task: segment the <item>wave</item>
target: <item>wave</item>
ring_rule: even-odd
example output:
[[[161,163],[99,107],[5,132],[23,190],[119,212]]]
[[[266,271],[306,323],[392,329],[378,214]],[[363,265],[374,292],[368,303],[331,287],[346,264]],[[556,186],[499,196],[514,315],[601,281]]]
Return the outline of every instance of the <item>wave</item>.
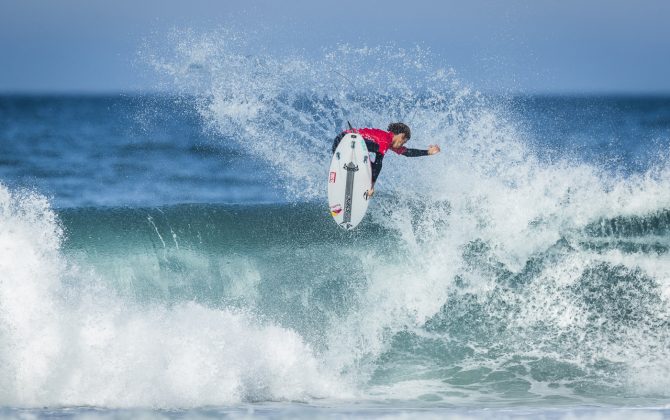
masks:
[[[184,407],[252,401],[346,399],[355,395],[370,399],[403,397],[420,401],[458,401],[463,404],[528,400],[614,403],[623,395],[639,398],[664,398],[667,339],[667,252],[617,249],[623,231],[629,232],[639,219],[663,220],[665,211],[630,218],[629,227],[607,237],[592,230],[603,221],[586,222],[582,229],[566,229],[544,247],[536,247],[521,267],[486,230],[472,231],[463,243],[457,241],[464,219],[454,202],[397,201],[392,197],[379,197],[372,218],[352,233],[335,227],[321,203],[243,206],[185,205],[151,208],[78,208],[53,211],[43,196],[2,188],[3,280],[0,297],[2,324],[2,404],[15,406],[74,405]],[[654,243],[662,231],[639,230],[627,237]],[[594,250],[583,244],[595,238],[614,244]],[[536,220],[528,228],[542,234],[547,227]],[[399,205],[407,219],[398,218]]]
[[[501,401],[616,401],[622,394],[643,397],[665,395],[663,375],[650,372],[667,372],[664,345],[668,337],[663,327],[667,321],[667,236],[661,219],[670,206],[669,171],[661,152],[645,171],[622,174],[572,156],[558,157],[529,134],[505,100],[486,97],[459,81],[456,71],[442,66],[439,59],[427,51],[401,49],[392,45],[367,47],[337,46],[314,60],[292,55],[260,58],[236,37],[225,31],[214,34],[175,33],[175,54],[153,57],[153,65],[171,78],[177,91],[198,94],[201,119],[226,141],[234,141],[258,158],[274,164],[294,202],[324,200],[322,169],[328,161],[327,141],[351,120],[357,125],[382,126],[399,119],[412,125],[414,148],[439,142],[444,152],[424,159],[388,158],[376,189],[385,194],[373,202],[364,228],[374,225],[382,230],[370,243],[353,248],[359,284],[345,291],[350,294],[345,309],[328,313],[315,324],[329,323],[327,329],[318,329],[320,357],[330,369],[354,381],[366,394],[444,402]],[[637,227],[639,218],[658,224],[658,228]],[[617,231],[598,229],[616,222]],[[590,120],[575,121],[576,126],[589,127]],[[235,138],[225,135],[232,130],[240,135]],[[330,256],[317,263],[329,265]],[[196,62],[198,72],[189,71]]]
[[[421,218],[434,211],[447,219],[439,229],[447,233],[453,218],[453,204],[443,202],[435,207],[419,201],[405,207],[411,225],[405,233],[371,221],[353,233],[337,229],[320,203],[246,206],[189,205],[139,209],[71,209],[60,212],[67,234],[63,252],[80,267],[91,267],[125,301],[180,307],[188,302],[218,311],[241,310],[257,320],[269,321],[302,339],[322,370],[348,385],[327,396],[338,398],[358,392],[392,398],[399,390],[407,398],[435,401],[486,401],[489,391],[500,401],[523,398],[587,403],[594,400],[614,403],[623,395],[642,397],[664,396],[665,381],[659,374],[649,380],[650,369],[666,369],[663,348],[670,320],[666,300],[667,251],[622,248],[620,235],[597,238],[610,244],[596,249],[584,245],[595,236],[592,229],[603,221],[588,223],[580,230],[568,229],[545,249],[538,249],[518,268],[501,259],[493,241],[477,238],[450,249],[451,237],[425,235]],[[656,243],[658,231],[634,234],[639,242]],[[250,392],[240,400],[256,400]]]
[[[44,197],[28,192],[11,192],[3,186],[0,190],[0,228],[2,243],[0,302],[0,405],[17,407],[94,405],[104,407],[188,407],[212,404],[230,404],[241,401],[300,400],[330,395],[338,385],[338,379],[323,372],[310,346],[300,335],[271,321],[264,322],[243,309],[208,306],[187,299],[167,305],[136,301],[116,291],[105,276],[133,269],[135,261],[121,260],[134,252],[133,248],[119,250],[121,259],[115,259],[111,245],[114,237],[128,228],[130,220],[117,219],[118,224],[104,225],[119,214],[112,211],[103,222],[89,213],[73,219],[63,214],[63,225]],[[75,232],[82,228],[87,236],[97,228],[106,229],[107,237],[86,236],[85,242],[77,242]],[[89,265],[77,257],[81,251],[99,262]],[[106,242],[107,246],[95,248],[97,240]],[[132,278],[141,289],[141,275]],[[105,273],[105,266],[116,265],[116,269]],[[64,229],[73,235],[65,243]]]
[[[392,233],[373,224],[351,234],[334,229],[326,206],[308,203],[301,205],[288,204],[244,205],[210,205],[196,204],[149,208],[83,208],[65,209],[59,212],[59,217],[66,227],[65,251],[82,264],[96,267],[98,274],[107,276],[106,282],[126,291],[128,295],[151,301],[195,300],[214,305],[238,295],[230,290],[255,289],[254,278],[277,278],[273,287],[282,282],[299,290],[307,287],[314,280],[330,272],[332,283],[351,276],[350,259],[351,250],[373,245],[375,236],[381,239],[380,249],[388,248]]]

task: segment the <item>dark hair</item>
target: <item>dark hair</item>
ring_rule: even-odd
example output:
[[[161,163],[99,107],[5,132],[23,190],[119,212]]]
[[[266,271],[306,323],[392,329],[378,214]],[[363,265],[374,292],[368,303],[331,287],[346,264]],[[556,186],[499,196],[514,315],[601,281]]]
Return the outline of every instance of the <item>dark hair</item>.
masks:
[[[400,134],[404,133],[407,141],[411,138],[411,132],[409,127],[405,124],[401,122],[396,122],[398,123],[393,123],[389,124],[387,131],[389,131],[393,133],[394,134]]]

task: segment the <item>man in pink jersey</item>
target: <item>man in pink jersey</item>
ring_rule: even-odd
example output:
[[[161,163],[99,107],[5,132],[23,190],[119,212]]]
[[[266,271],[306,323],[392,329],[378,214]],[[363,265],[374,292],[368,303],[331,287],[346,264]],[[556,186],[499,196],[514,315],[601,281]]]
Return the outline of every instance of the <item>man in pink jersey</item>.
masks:
[[[372,197],[374,193],[374,186],[377,178],[381,170],[383,158],[387,151],[391,150],[397,154],[409,157],[414,157],[432,155],[439,153],[441,149],[438,145],[429,145],[428,150],[406,148],[404,145],[411,137],[411,132],[409,127],[403,123],[399,122],[389,124],[387,131],[374,128],[370,128],[350,129],[343,132],[335,138],[332,149],[333,153],[344,136],[349,133],[356,133],[360,135],[364,138],[368,151],[375,154],[371,156],[372,182],[372,187],[368,192],[368,197]]]

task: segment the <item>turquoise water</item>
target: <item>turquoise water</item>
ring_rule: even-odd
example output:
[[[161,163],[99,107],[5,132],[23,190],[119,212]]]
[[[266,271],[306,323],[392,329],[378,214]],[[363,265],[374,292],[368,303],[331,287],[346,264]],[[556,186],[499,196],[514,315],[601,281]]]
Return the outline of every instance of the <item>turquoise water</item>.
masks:
[[[657,97],[486,96],[463,84],[428,53],[402,55],[406,70],[365,71],[392,53],[386,46],[359,50],[341,46],[319,58],[258,58],[219,38],[186,39],[151,62],[176,93],[163,96],[0,96],[0,404],[3,416],[229,417],[562,417],[667,416],[670,322],[670,196],[667,154],[670,137],[670,99]],[[411,123],[413,148],[440,143],[443,153],[423,158],[387,157],[368,216],[356,231],[344,232],[333,223],[324,202],[330,141],[349,119],[357,125],[382,126],[392,119]]]

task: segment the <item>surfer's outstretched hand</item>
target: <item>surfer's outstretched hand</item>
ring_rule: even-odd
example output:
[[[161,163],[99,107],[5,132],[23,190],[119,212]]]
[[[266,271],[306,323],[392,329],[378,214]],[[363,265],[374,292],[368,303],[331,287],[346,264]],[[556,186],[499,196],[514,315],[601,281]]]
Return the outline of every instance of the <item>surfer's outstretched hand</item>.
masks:
[[[374,188],[370,188],[367,192],[367,197],[368,199],[373,197],[374,193]]]
[[[439,146],[440,145],[429,145],[428,148],[428,155],[433,155],[439,153],[441,150]]]

